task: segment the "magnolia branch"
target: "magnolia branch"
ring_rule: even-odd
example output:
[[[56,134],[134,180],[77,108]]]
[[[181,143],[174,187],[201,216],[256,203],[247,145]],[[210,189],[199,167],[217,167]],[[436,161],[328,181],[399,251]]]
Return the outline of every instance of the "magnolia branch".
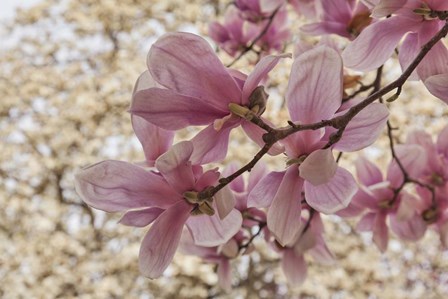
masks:
[[[280,4],[267,19],[268,20],[265,26],[262,30],[254,39],[249,45],[245,47],[243,51],[230,63],[226,67],[230,67],[233,65],[245,55],[245,54],[254,49],[255,44],[266,34],[274,19],[281,6]]]
[[[347,112],[340,116],[335,117],[331,119],[309,124],[295,124],[290,121],[288,123],[290,126],[286,128],[276,129],[272,128],[264,123],[267,133],[262,137],[265,144],[261,150],[256,154],[252,160],[240,169],[228,177],[220,179],[219,184],[212,188],[208,188],[198,193],[198,200],[205,200],[212,197],[220,190],[240,175],[247,171],[250,171],[255,165],[269,150],[275,143],[297,132],[307,130],[317,130],[326,127],[332,127],[338,130],[330,137],[330,141],[325,147],[327,148],[339,141],[345,129],[351,120],[366,107],[395,89],[397,90],[396,97],[398,97],[402,87],[407,80],[423,59],[436,43],[448,34],[448,21],[436,35],[427,42],[422,48],[417,56],[399,78],[377,91],[373,93],[359,103],[351,107]],[[261,119],[257,116],[251,116],[251,121],[256,124]]]

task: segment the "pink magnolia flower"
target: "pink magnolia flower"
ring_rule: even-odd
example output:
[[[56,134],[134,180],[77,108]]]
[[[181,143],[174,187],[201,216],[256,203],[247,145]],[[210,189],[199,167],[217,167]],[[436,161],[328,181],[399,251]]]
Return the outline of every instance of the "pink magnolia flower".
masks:
[[[284,4],[285,0],[235,0],[234,4],[238,9],[242,17],[252,22],[258,22],[263,20],[268,17],[279,7]]]
[[[209,35],[218,45],[222,49],[231,56],[235,56],[244,51],[253,39],[255,39],[259,32],[259,29],[257,25],[241,18],[240,14],[237,8],[231,5],[226,11],[224,18],[224,23],[214,22],[210,23],[208,31]]]
[[[335,34],[352,39],[359,35],[362,30],[371,23],[370,12],[364,4],[355,0],[347,0],[343,1],[339,0],[320,0],[316,1],[318,8],[320,22],[309,24],[301,27],[301,30],[308,34],[316,35],[331,34]]]
[[[155,160],[169,149],[172,145],[175,132],[162,129],[150,123],[143,118],[136,115],[131,115],[131,120],[134,132],[142,146],[146,161],[141,165],[152,167],[155,165]],[[148,71],[146,71],[140,75],[134,87],[133,95],[139,91],[147,88],[159,86],[152,78]]]
[[[383,19],[367,27],[360,36],[347,46],[342,55],[346,66],[361,71],[369,71],[379,67],[391,56],[401,39],[406,35],[399,52],[399,58],[402,68],[407,68],[420,51],[423,45],[429,41],[441,28],[446,22],[430,16],[431,11],[441,11],[448,10],[448,2],[444,0],[381,0],[373,10],[373,16],[381,17],[393,14],[390,18]],[[441,40],[428,52],[417,68],[413,78],[420,78],[432,94],[448,103],[448,50]]]
[[[320,212],[329,214],[346,207],[349,203],[357,188],[354,178],[348,171],[337,165],[332,153],[332,149],[343,151],[355,151],[363,148],[373,143],[383,128],[388,117],[388,110],[383,104],[372,104],[357,115],[348,125],[341,139],[330,148],[322,149],[328,142],[331,135],[335,132],[335,128],[329,128],[312,131],[302,131],[291,135],[282,141],[285,146],[288,159],[286,171],[270,173],[254,188],[249,196],[248,206],[269,208],[267,218],[268,228],[282,245],[290,245],[296,238],[300,228],[301,201],[305,200],[313,208]],[[322,46],[304,53],[294,61],[286,96],[288,109],[293,122],[304,124],[317,122],[334,117],[341,105],[342,97],[342,59],[335,50]]]
[[[247,20],[241,16],[241,12],[237,8],[230,6],[226,12],[223,25],[217,22],[212,22],[209,27],[209,35],[218,45],[222,49],[232,56],[236,56],[243,51],[256,39],[258,39],[255,44],[260,48],[261,53],[265,54],[274,51],[281,51],[285,43],[290,38],[290,32],[288,26],[287,11],[285,7],[281,8],[274,17],[267,30],[264,31],[268,24],[269,20],[263,18],[256,23]]]
[[[194,150],[191,142],[185,141],[175,145],[156,160],[155,165],[159,172],[149,171],[136,165],[119,161],[105,161],[86,168],[76,174],[76,190],[83,200],[90,206],[108,212],[126,212],[120,222],[126,225],[142,227],[153,223],[145,237],[140,248],[139,265],[142,273],[151,278],[160,277],[171,261],[176,251],[185,223],[190,231],[196,244],[203,246],[217,246],[226,242],[240,230],[242,222],[241,213],[234,209],[234,200],[233,195],[229,188],[225,188],[216,194],[214,198],[203,201],[199,201],[195,195],[206,188],[217,184],[219,174],[215,169],[204,172],[201,166],[194,165],[189,161]]]
[[[308,19],[314,19],[316,16],[317,12],[316,5],[316,1],[314,0],[288,0],[289,3],[297,13],[298,14],[303,16]]]
[[[241,233],[238,233],[226,243],[219,246],[209,247],[205,247],[196,245],[190,233],[187,230],[182,236],[180,246],[180,250],[183,254],[199,256],[206,262],[217,264],[217,268],[218,282],[221,288],[226,291],[230,291],[232,286],[232,281],[231,260],[236,258],[239,253],[239,247],[245,238],[243,237]]]
[[[253,168],[250,172],[247,183],[244,180],[242,176],[240,176],[233,180],[229,185],[236,199],[235,208],[244,214],[253,216],[258,219],[262,220],[264,217],[264,213],[257,209],[252,207],[248,207],[247,203],[248,201],[248,196],[260,180],[261,181],[268,173],[266,165],[262,162],[258,162]],[[230,175],[239,169],[236,163],[232,163],[224,169],[222,175],[226,177]],[[250,219],[246,221],[253,224]]]
[[[257,44],[261,49],[265,53],[269,53],[273,50],[278,51],[282,51],[286,41],[290,40],[291,33],[289,29],[288,19],[287,17],[288,13],[286,7],[282,7],[277,13],[265,34],[261,37]],[[268,20],[266,20],[258,24],[259,35],[267,25]]]
[[[381,172],[375,165],[364,158],[359,158],[356,163],[356,169],[358,178],[361,184],[360,188],[353,198],[351,205],[363,209],[367,208],[369,210],[360,220],[357,227],[359,231],[371,231],[373,234],[373,241],[383,253],[387,248],[388,242],[388,230],[386,222],[387,218],[390,218],[391,226],[392,230],[400,237],[407,240],[416,240],[422,237],[426,229],[426,224],[415,208],[415,203],[419,200],[415,197],[402,189],[397,195],[397,191],[404,179],[403,174],[397,163],[394,160],[389,166],[386,179],[383,179]],[[426,154],[421,146],[413,145],[397,145],[395,149],[397,156],[411,178],[418,178],[421,174],[426,163]]]
[[[316,262],[327,265],[334,263],[334,257],[328,248],[323,237],[324,227],[319,214],[314,213],[308,227],[304,224],[308,221],[304,218],[300,230],[300,234],[295,243],[289,246],[282,247],[276,243],[276,250],[282,254],[281,263],[282,270],[290,284],[296,286],[303,283],[307,276],[307,264],[304,258],[305,253],[309,253],[313,257]]]
[[[423,131],[415,131],[409,134],[406,143],[409,144],[416,144],[422,146],[426,151],[428,159],[428,163],[424,167],[424,169],[419,179],[426,183],[430,184],[437,187],[443,187],[448,181],[448,126],[446,126],[439,135],[435,145],[430,135]]]
[[[436,231],[438,231],[442,245],[446,248],[448,248],[448,185],[446,184],[445,186],[436,188],[435,201],[433,201],[432,194],[428,189],[418,186],[417,187],[417,191],[419,196],[418,200],[414,203],[413,207],[417,212],[420,218],[424,220],[426,225],[433,226]]]
[[[248,243],[251,236],[248,232],[252,227],[256,226],[265,225],[265,213],[255,208],[247,208],[247,194],[252,190],[255,185],[267,172],[265,165],[262,163],[257,163],[250,173],[247,185],[246,185],[242,176],[238,177],[229,184],[230,189],[232,190],[236,199],[235,208],[241,212],[244,218],[241,229],[226,243],[215,247],[205,247],[196,245],[188,232],[184,233],[181,240],[180,249],[182,253],[202,257],[205,261],[217,264],[218,281],[220,286],[228,292],[231,288],[231,274],[230,261],[238,256],[242,248],[246,248],[241,254],[248,254],[255,249],[252,243]],[[228,166],[223,172],[223,176],[228,176],[239,168],[234,162]]]
[[[152,46],[148,56],[148,68],[151,75],[157,83],[164,87],[153,87],[136,92],[130,109],[131,113],[140,116],[159,127],[168,130],[176,130],[194,125],[208,125],[193,138],[194,151],[190,160],[195,164],[202,164],[223,159],[226,155],[230,131],[237,126],[241,125],[246,134],[259,145],[264,145],[262,138],[265,131],[248,121],[234,114],[229,106],[236,105],[257,114],[264,112],[266,95],[262,89],[257,88],[259,83],[278,62],[281,58],[290,56],[286,54],[277,56],[266,56],[257,64],[253,72],[248,76],[241,73],[224,67],[209,44],[199,36],[187,33],[171,33],[163,36]],[[278,154],[282,152],[282,148],[274,147],[269,154]]]

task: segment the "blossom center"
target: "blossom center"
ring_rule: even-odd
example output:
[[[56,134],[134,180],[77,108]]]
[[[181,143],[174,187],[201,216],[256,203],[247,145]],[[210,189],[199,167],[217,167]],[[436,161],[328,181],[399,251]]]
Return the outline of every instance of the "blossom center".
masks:
[[[183,196],[186,201],[194,206],[191,212],[190,212],[192,216],[200,215],[204,215],[213,216],[215,213],[215,211],[213,207],[212,208],[213,198],[209,198],[205,200],[199,200],[197,191],[188,191],[183,194]]]

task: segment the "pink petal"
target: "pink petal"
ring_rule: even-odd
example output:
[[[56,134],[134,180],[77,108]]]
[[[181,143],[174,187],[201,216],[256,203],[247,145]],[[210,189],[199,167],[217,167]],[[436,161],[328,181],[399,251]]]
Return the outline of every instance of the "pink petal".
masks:
[[[375,224],[376,213],[367,213],[361,218],[356,227],[356,230],[362,232],[368,231],[372,231],[373,230],[374,222]]]
[[[425,1],[431,9],[436,10],[443,11],[448,10],[448,4],[446,1],[442,0],[427,0]]]
[[[263,13],[267,13],[272,12],[276,9],[281,5],[285,3],[284,2],[283,0],[260,0],[260,11]]]
[[[314,231],[312,226],[309,227],[304,233],[303,230],[305,228],[305,224],[302,222],[300,233],[298,239],[294,245],[294,250],[297,255],[302,255],[317,244],[317,238],[318,232]]]
[[[230,39],[229,34],[226,28],[222,25],[217,22],[211,22],[208,27],[208,34],[214,41],[218,43],[222,43]]]
[[[416,241],[422,238],[426,231],[427,226],[421,215],[415,212],[408,220],[401,221],[392,214],[390,218],[390,223],[392,231],[400,238],[404,240]]]
[[[144,71],[138,78],[134,86],[133,93],[133,95],[142,90],[147,89],[152,87],[156,87],[163,88],[163,86],[162,86],[156,82],[149,72],[150,71]]]
[[[268,169],[266,164],[262,161],[259,161],[250,172],[248,183],[247,192],[251,192],[258,183],[259,182],[268,174]]]
[[[352,200],[347,207],[335,213],[335,215],[340,216],[338,217],[346,218],[359,216],[364,210],[364,207],[355,202],[356,194],[355,195]]]
[[[439,227],[440,240],[444,248],[448,248],[448,222],[442,223]]]
[[[448,104],[448,73],[444,73],[446,74],[443,74],[431,76],[424,81],[424,83],[429,92],[436,97]]]
[[[403,7],[406,4],[407,0],[381,0],[374,8],[372,12],[372,16],[376,18],[386,17],[387,16],[392,14],[396,11]]]
[[[388,188],[389,184],[386,185],[382,183],[377,183],[379,184],[372,185],[371,186],[373,187],[366,187],[361,185],[358,190],[355,194],[352,199],[352,203],[356,204],[358,206],[374,210],[377,209],[378,205],[378,201],[382,199],[381,197],[377,199],[377,196],[376,192],[372,191],[371,188],[376,188],[377,185],[379,185],[384,188]]]
[[[219,286],[226,291],[230,291],[232,288],[232,274],[229,260],[225,258],[224,257],[218,265],[217,271],[218,279]]]
[[[342,94],[342,62],[338,53],[334,50],[325,46],[321,46],[312,50],[306,52],[294,61],[287,90],[286,98],[289,111],[292,121],[299,121],[303,123],[311,123],[332,117],[341,104]]]
[[[406,143],[411,144],[415,144],[419,145],[423,147],[426,153],[428,159],[427,162],[426,169],[437,170],[442,167],[438,151],[432,139],[431,135],[423,131],[414,131],[409,133],[407,138]]]
[[[238,176],[237,178],[232,181],[229,185],[232,190],[236,192],[244,192],[245,188],[245,184],[244,181],[243,176]],[[231,162],[224,170],[222,173],[222,177],[227,177],[234,173],[240,168],[237,162]],[[258,165],[258,164],[259,163],[255,164]]]
[[[402,69],[403,70],[407,69],[412,62],[418,54],[420,50],[418,39],[418,33],[409,33],[405,38],[403,42],[400,47],[398,58]],[[414,70],[409,80],[419,80],[418,73]]]
[[[130,110],[131,113],[142,117],[148,121],[158,126],[168,130],[176,130],[193,125],[206,125],[214,122],[214,120],[226,116],[228,110],[219,110],[203,101],[202,99],[190,97],[173,92],[172,90],[156,88],[151,88],[135,93]]]
[[[194,145],[194,149],[193,153],[191,157],[191,161],[195,164],[201,165],[213,162],[220,161],[224,159],[227,153],[229,138],[230,133],[232,129],[236,127],[239,123],[227,121],[219,131],[216,131],[213,125],[214,124],[210,125],[198,133],[191,141]]]
[[[351,20],[353,7],[350,5],[349,1],[343,1],[343,2],[336,0],[321,0],[319,4],[321,4],[323,11],[323,20],[334,21],[347,24]]]
[[[217,169],[213,169],[209,170],[202,174],[200,176],[197,180],[194,187],[194,190],[199,191],[201,191],[207,187],[212,186],[216,184],[220,176],[220,174]],[[199,166],[201,169],[202,170],[202,166]]]
[[[209,259],[211,257],[216,257],[217,255],[217,247],[206,247],[198,246],[194,244],[194,241],[188,229],[184,230],[183,231],[179,246],[179,252],[186,255],[194,255],[205,259]]]
[[[379,183],[383,181],[383,177],[380,169],[374,164],[364,157],[362,156],[356,160],[355,164],[357,175],[358,178],[361,183],[366,186],[375,185],[373,184]]]
[[[304,33],[312,35],[338,34],[338,35],[349,38],[350,37],[350,33],[348,32],[347,27],[348,23],[343,23],[332,21],[325,21],[321,22],[315,23],[305,25],[300,28]]]
[[[155,80],[164,86],[181,94],[192,97],[201,99],[209,104],[225,111],[230,102],[241,103],[241,91],[232,77],[231,77],[210,46],[207,41],[200,37],[189,33],[170,33],[164,35],[152,46],[147,59],[148,68]]]
[[[306,180],[304,186],[306,200],[309,205],[320,212],[327,214],[330,214],[347,207],[357,190],[357,185],[351,173],[341,167],[338,167],[335,174],[331,180],[324,184],[315,186]]]
[[[120,220],[119,223],[123,224],[124,225],[138,227],[144,227],[152,223],[161,213],[165,211],[164,209],[156,208],[148,208],[146,209],[131,211],[126,212]]]
[[[276,194],[268,211],[267,220],[267,226],[276,238],[278,242],[284,246],[292,244],[300,231],[301,217],[300,219],[301,209],[302,187],[303,181],[299,176],[297,168],[293,166],[286,170],[286,172]]]
[[[223,255],[230,258],[234,258],[237,257],[239,251],[239,247],[238,243],[235,238],[237,237],[235,235],[235,237],[229,240],[228,242],[221,246],[220,251]],[[240,239],[244,239],[243,235]]]
[[[440,133],[437,140],[437,150],[447,158],[448,158],[448,126],[446,126]]]
[[[219,216],[221,220],[225,218],[233,209],[235,206],[236,201],[233,193],[229,186],[226,186],[216,193],[214,197],[217,210]]]
[[[282,54],[280,55],[271,55],[263,57],[257,64],[252,72],[248,76],[243,88],[242,95],[242,104],[248,104],[248,99],[252,92],[267,75],[278,63],[282,58],[291,58],[291,54]]]
[[[286,277],[289,283],[294,286],[298,286],[303,283],[307,276],[307,265],[302,255],[296,255],[293,249],[287,249],[283,251],[283,255],[281,263],[282,270]]]
[[[426,153],[422,147],[418,145],[396,145],[395,150],[397,157],[408,174],[412,178],[417,178],[421,175],[424,170],[427,163],[427,157]],[[390,182],[392,187],[399,187],[403,180],[403,174],[399,166],[396,161],[392,161],[388,168],[387,180]]]
[[[141,117],[135,115],[131,115],[131,119],[133,128],[136,135],[142,145],[146,160],[149,166],[154,166],[154,162],[158,157],[167,151],[172,144],[175,132],[162,129],[150,123]]]
[[[384,130],[389,114],[387,107],[383,104],[377,103],[373,103],[364,109],[352,119],[344,131],[342,137],[332,148],[342,151],[357,151],[370,145],[376,141],[383,130]]]
[[[191,209],[191,205],[184,201],[180,201],[168,209],[159,216],[146,235],[142,242],[139,255],[139,267],[142,274],[152,279],[160,277],[171,262],[176,251],[181,237],[183,227],[189,216]]]
[[[242,217],[240,212],[234,209],[227,215],[227,217],[221,220],[217,214],[212,216],[202,215],[190,217],[187,222],[187,226],[193,238],[196,245],[209,247],[213,246],[217,246],[225,243],[238,232],[242,224]]]
[[[397,45],[401,39],[407,32],[415,30],[420,24],[414,20],[395,16],[374,23],[365,28],[361,34],[351,43],[347,47],[342,54],[345,66],[360,71],[370,71],[375,69],[385,63],[388,58],[392,55]]]
[[[81,170],[75,175],[75,182],[76,190],[82,199],[89,205],[95,208],[109,212],[115,212],[154,206],[156,207],[165,208],[170,206],[181,198],[167,183],[162,177],[154,173],[147,171],[140,167],[129,163],[111,160],[98,163]]]
[[[332,179],[336,172],[338,166],[333,156],[331,149],[320,149],[322,150],[317,150],[308,155],[304,162],[299,166],[300,176],[307,181],[316,186],[327,183]]]
[[[443,41],[439,41],[434,45],[428,53],[423,59],[420,63],[417,69],[418,74],[422,80],[426,80],[430,76],[448,73],[448,50]],[[418,43],[421,47],[430,40],[430,38],[437,34],[440,29],[438,22],[423,22],[418,32]]]
[[[187,140],[174,145],[171,149],[156,160],[156,167],[173,188],[181,194],[187,191],[191,191],[195,185],[194,176],[191,163],[189,160],[193,150],[193,144]]]
[[[417,211],[417,207],[419,206],[418,199],[414,196],[405,191],[401,191],[403,192],[400,192],[400,199],[399,206],[395,215],[393,216],[395,217],[397,221],[406,221],[413,217],[416,211]]]
[[[263,140],[262,136],[267,133],[267,132],[256,125],[248,121],[242,121],[242,127],[245,132],[250,139],[251,139],[261,147],[262,147],[266,144]],[[273,156],[278,155],[284,152],[284,146],[277,142],[272,146],[268,152],[268,154]]]
[[[283,179],[285,175],[285,171],[281,172],[271,172],[267,175],[257,184],[255,186],[252,190],[248,196],[248,204],[247,202],[248,207],[266,208],[270,206],[274,197],[276,194]]]
[[[329,265],[334,264],[335,258],[333,254],[322,239],[322,242],[309,250],[309,252],[313,257],[315,261],[321,264],[325,265]]]

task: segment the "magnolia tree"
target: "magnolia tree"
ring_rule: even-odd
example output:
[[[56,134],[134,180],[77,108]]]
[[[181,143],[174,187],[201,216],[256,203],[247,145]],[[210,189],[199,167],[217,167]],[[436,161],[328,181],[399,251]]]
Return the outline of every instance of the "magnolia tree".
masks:
[[[139,260],[140,273],[152,279],[162,276],[177,250],[200,257],[216,265],[220,286],[228,291],[232,286],[231,261],[254,252],[253,240],[262,239],[281,257],[280,266],[291,285],[300,285],[308,274],[304,256],[310,255],[319,263],[332,263],[335,258],[326,243],[322,215],[337,215],[341,217],[356,217],[358,231],[370,231],[374,242],[380,251],[387,251],[390,230],[400,239],[418,242],[429,228],[438,232],[442,246],[448,246],[448,125],[435,140],[423,130],[409,132],[404,143],[396,144],[386,102],[399,101],[404,83],[409,80],[421,80],[431,94],[448,104],[448,50],[443,40],[448,31],[448,2],[444,0],[302,0],[288,1],[238,0],[228,5],[222,22],[209,23],[209,37],[234,60],[228,65],[223,64],[208,41],[197,35],[181,32],[165,34],[153,44],[147,57],[147,70],[136,81],[129,110],[135,133],[142,145],[146,159],[142,162],[103,161],[81,170],[76,174],[76,191],[89,206],[108,212],[122,212],[121,224],[137,227],[151,226],[141,244]],[[284,99],[289,115],[287,119],[269,120],[263,116],[267,107],[270,75],[279,61],[293,59]],[[392,160],[385,172],[363,155],[355,161],[355,174],[338,164],[342,155],[359,151],[373,144],[382,133],[387,133]],[[240,126],[247,136],[247,142],[255,142],[260,148],[257,154],[242,167],[233,162],[221,168],[215,166],[227,157],[230,132]],[[318,44],[293,37],[288,27],[287,11],[292,9],[308,23],[301,28],[303,34],[320,37]],[[391,83],[382,85],[386,62],[397,52],[402,71]],[[173,143],[176,131],[193,126],[205,126],[191,139]],[[250,73],[246,74],[232,67],[248,53],[257,54]],[[270,170],[262,160],[266,155],[277,156],[277,171]],[[285,44],[294,42],[294,55],[282,53]],[[373,71],[374,81],[366,84],[364,74]]]

